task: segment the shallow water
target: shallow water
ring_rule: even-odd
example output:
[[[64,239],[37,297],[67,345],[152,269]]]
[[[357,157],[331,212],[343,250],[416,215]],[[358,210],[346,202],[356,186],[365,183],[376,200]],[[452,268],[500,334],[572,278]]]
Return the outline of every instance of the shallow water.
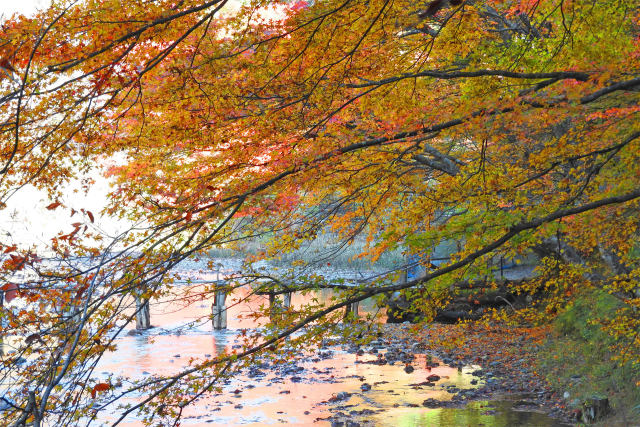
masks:
[[[504,427],[518,426],[523,427],[559,427],[565,425],[548,417],[546,414],[537,412],[514,410],[512,401],[476,401],[469,403],[465,408],[442,408],[426,410],[409,408],[399,408],[384,412],[372,418],[374,425],[391,427],[416,426],[481,426]]]
[[[245,374],[235,377],[225,386],[226,394],[208,394],[185,409],[181,426],[290,424],[295,425],[332,425],[326,418],[334,416],[380,426],[534,426],[538,427],[561,425],[543,414],[521,408],[513,408],[513,402],[473,402],[463,408],[428,408],[421,406],[424,399],[450,400],[452,396],[445,388],[452,385],[462,389],[474,388],[484,383],[473,386],[471,372],[478,368],[470,366],[460,370],[442,365],[427,370],[425,355],[416,355],[412,365],[416,370],[407,374],[402,363],[380,365],[372,363],[377,358],[375,354],[358,355],[333,348],[323,350],[323,358],[309,356],[294,365],[299,367],[294,374],[282,375],[270,369],[263,369],[265,375],[256,379]],[[234,306],[229,309],[228,330],[213,332],[209,316],[211,312],[210,301],[199,301],[190,304],[162,301],[151,305],[151,322],[155,327],[138,335],[126,336],[117,339],[118,350],[105,355],[96,371],[102,380],[122,376],[134,379],[177,373],[186,366],[190,358],[201,359],[211,358],[234,345],[239,329],[255,326],[265,320],[254,322],[241,318],[260,305],[267,303],[267,298],[257,297],[248,304]],[[108,407],[99,413],[97,420],[108,425],[117,418],[115,409]],[[431,373],[443,378],[433,386],[421,385]],[[132,416],[120,425],[139,426],[141,421]],[[293,295],[293,307],[304,302],[300,295]],[[324,292],[318,295],[321,299],[329,299],[330,293]],[[365,383],[371,385],[371,390],[363,391],[361,387]]]
[[[451,384],[463,389],[472,388],[471,381],[475,378],[470,373],[478,367],[467,367],[460,370],[446,366],[425,369],[425,355],[418,355],[413,364],[417,369],[407,375],[402,363],[379,365],[359,362],[376,359],[373,355],[360,356],[335,349],[331,357],[314,362],[310,360],[297,364],[302,369],[294,375],[279,376],[270,371],[260,379],[251,379],[244,375],[225,386],[229,393],[209,396],[198,401],[186,411],[181,425],[188,426],[223,425],[263,425],[284,423],[294,425],[332,425],[325,419],[332,415],[346,414],[347,418],[382,426],[456,426],[460,425],[505,427],[510,426],[551,426],[560,425],[545,415],[537,412],[513,410],[513,402],[473,402],[465,408],[425,408],[420,405],[427,398],[450,401],[451,395],[445,388]],[[123,338],[119,350],[103,364],[107,372],[126,374],[136,379],[151,374],[169,374],[178,371],[186,359],[212,353],[233,340],[233,331],[204,334],[140,336]],[[438,374],[442,379],[433,387],[419,387],[414,384],[423,383],[429,374]],[[350,393],[348,398],[334,402],[327,402],[340,393]],[[130,426],[141,425],[134,418],[122,425]],[[368,392],[360,389],[365,382],[373,387]],[[114,419],[106,413],[101,419],[107,423]],[[241,390],[235,395],[231,390]]]

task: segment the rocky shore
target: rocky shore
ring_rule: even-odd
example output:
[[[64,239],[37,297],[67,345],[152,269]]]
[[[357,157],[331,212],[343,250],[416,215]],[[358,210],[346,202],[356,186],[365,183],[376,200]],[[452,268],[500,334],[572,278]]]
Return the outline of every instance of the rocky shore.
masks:
[[[543,331],[534,329],[490,328],[472,326],[434,325],[418,328],[414,324],[383,325],[383,335],[364,347],[344,346],[345,351],[363,356],[376,356],[360,363],[383,365],[390,364],[403,364],[405,372],[410,373],[419,368],[426,368],[427,372],[443,364],[460,371],[474,366],[469,388],[461,388],[451,385],[439,385],[441,378],[435,374],[427,375],[423,382],[411,384],[418,394],[423,390],[443,389],[451,394],[450,399],[427,398],[421,403],[424,408],[463,408],[473,402],[481,401],[506,402],[511,410],[544,413],[555,420],[554,425],[574,425],[576,414],[567,409],[565,400],[553,392],[548,383],[534,370],[533,353],[539,349]],[[328,402],[334,406],[334,415],[327,419],[335,426],[376,425],[367,421],[368,412],[349,411],[348,405],[341,405],[349,396],[338,393]],[[362,383],[363,394],[372,388],[371,384]],[[426,358],[416,358],[416,354],[427,354]],[[490,408],[483,413],[491,413]]]
[[[566,407],[565,399],[553,393],[549,386],[535,370],[533,361],[546,333],[543,329],[485,327],[478,325],[397,325],[381,325],[376,339],[365,345],[343,344],[338,337],[326,337],[317,351],[311,352],[272,354],[273,357],[256,360],[238,375],[226,380],[226,390],[200,403],[200,410],[184,420],[217,425],[268,424],[276,422],[292,425],[371,426],[421,425],[454,427],[460,425],[503,427],[511,426],[550,427],[574,425],[575,417]],[[174,355],[177,360],[183,360],[188,354]],[[239,349],[242,345],[236,342],[230,348]]]

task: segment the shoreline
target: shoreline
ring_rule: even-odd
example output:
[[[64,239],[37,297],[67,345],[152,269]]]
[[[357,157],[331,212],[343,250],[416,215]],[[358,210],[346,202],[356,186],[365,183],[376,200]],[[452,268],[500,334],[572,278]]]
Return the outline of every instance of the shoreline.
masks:
[[[359,354],[378,354],[378,361],[361,363],[387,364],[404,363],[406,372],[412,372],[416,363],[425,363],[434,367],[445,365],[459,370],[472,365],[480,366],[471,373],[475,378],[471,383],[478,387],[462,389],[448,387],[447,391],[452,394],[451,400],[426,399],[421,405],[426,408],[446,408],[463,409],[471,404],[483,402],[507,402],[514,411],[534,412],[547,415],[559,425],[570,426],[577,425],[576,413],[568,408],[564,399],[553,391],[550,386],[534,369],[534,351],[539,348],[545,331],[541,328],[525,328],[485,327],[470,324],[456,325],[431,324],[426,326],[406,324],[383,324],[380,337],[364,347],[344,346],[348,352]],[[333,402],[338,415],[326,419],[336,425],[368,425],[365,414],[345,417],[338,402]],[[415,386],[417,394],[422,389],[432,390],[440,378],[432,382],[428,380]],[[415,359],[414,354],[428,354],[426,362]],[[464,333],[464,338],[460,339],[459,333]]]

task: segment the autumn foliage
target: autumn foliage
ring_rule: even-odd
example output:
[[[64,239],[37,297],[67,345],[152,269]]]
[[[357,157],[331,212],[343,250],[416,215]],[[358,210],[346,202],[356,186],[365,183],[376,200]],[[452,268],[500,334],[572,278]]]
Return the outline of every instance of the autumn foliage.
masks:
[[[112,298],[143,291],[152,299],[172,285],[165,272],[185,257],[268,232],[274,237],[259,257],[277,257],[328,231],[347,244],[364,236],[368,246],[359,256],[375,260],[384,252],[398,248],[430,265],[429,254],[441,241],[457,242],[450,261],[428,271],[425,278],[399,284],[397,272],[348,291],[331,307],[310,307],[288,317],[276,334],[255,346],[265,349],[310,322],[320,321],[353,301],[406,289],[425,313],[447,300],[458,282],[491,278],[491,258],[515,259],[534,252],[540,259],[537,278],[512,291],[536,296],[537,305],[520,317],[530,323],[545,323],[571,303],[574,293],[584,287],[602,288],[624,302],[616,318],[598,320],[628,348],[640,348],[638,220],[640,193],[640,30],[640,8],[632,1],[502,1],[253,1],[242,3],[195,0],[143,2],[87,0],[80,2],[59,2],[32,19],[18,16],[4,22],[0,31],[0,200],[3,204],[26,183],[50,192],[49,211],[63,210],[59,185],[116,157],[106,174],[116,182],[110,206],[102,213],[142,223],[113,241],[93,226],[95,215],[88,206],[49,245],[60,259],[77,255],[92,258],[91,266],[44,269],[38,254],[2,241],[5,302],[20,298],[34,307],[8,320],[5,334],[25,337],[37,332],[40,338],[23,344],[21,352],[39,362],[19,371],[24,390],[34,390],[41,417],[56,404],[69,405],[65,420],[88,413],[93,398],[110,390],[109,383],[93,384],[85,363],[109,348],[116,320],[125,318]],[[149,386],[148,411],[178,407],[180,386],[191,380],[198,391],[208,384],[201,373],[212,368],[215,376],[239,356],[224,355],[174,379]],[[20,287],[9,280],[16,271],[26,268],[38,274]],[[18,420],[28,412],[27,394],[13,414]],[[288,287],[310,287],[291,278]]]

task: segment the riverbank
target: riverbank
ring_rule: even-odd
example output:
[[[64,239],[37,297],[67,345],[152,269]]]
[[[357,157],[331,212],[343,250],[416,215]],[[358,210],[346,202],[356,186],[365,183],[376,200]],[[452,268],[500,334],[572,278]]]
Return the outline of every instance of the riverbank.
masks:
[[[426,369],[426,380],[413,385],[416,395],[441,387],[451,394],[450,398],[439,399],[427,398],[420,405],[426,408],[483,408],[480,414],[490,414],[498,408],[530,414],[535,413],[546,414],[554,420],[551,425],[574,425],[576,415],[567,407],[563,397],[553,392],[550,386],[534,368],[535,353],[541,349],[547,331],[542,328],[514,328],[486,327],[479,325],[444,325],[434,324],[426,326],[401,324],[382,326],[383,334],[368,346],[361,348],[346,345],[345,350],[362,355],[373,354],[379,356],[373,363],[381,365],[402,363],[406,372],[412,372],[416,369]],[[440,386],[441,378],[437,375],[428,373],[443,365],[463,371],[473,367],[471,374],[473,378],[467,387]],[[335,402],[335,413],[330,419],[334,425],[376,425],[367,418],[369,413],[361,414],[349,410],[348,406]],[[416,353],[434,356],[415,358]]]
[[[182,425],[263,425],[275,423],[327,426],[348,422],[352,425],[399,426],[449,426],[464,425],[502,427],[512,426],[547,427],[570,425],[572,413],[566,406],[575,396],[568,400],[553,393],[550,386],[534,368],[537,357],[546,351],[543,346],[550,329],[489,326],[478,324],[438,325],[378,324],[381,334],[372,342],[359,347],[339,342],[340,336],[326,336],[320,349],[299,354],[283,353],[281,359],[268,357],[241,371],[225,382],[223,394],[208,394],[183,411]],[[112,382],[112,378],[130,378],[136,380],[174,374],[187,367],[189,360],[210,359],[220,354],[241,348],[241,329],[260,327],[262,320],[251,316],[260,305],[268,303],[267,297],[256,297],[243,305],[231,304],[228,308],[228,330],[211,330],[209,300],[186,304],[173,296],[165,301],[156,301],[151,307],[153,329],[117,339],[118,350],[105,356],[98,370],[103,376],[99,381]],[[305,298],[318,298],[322,302],[331,299],[332,293],[324,290],[310,296],[293,294],[292,307],[299,307],[308,302]],[[198,295],[201,284],[182,285],[187,294]],[[118,411],[104,407],[104,421],[109,421]],[[377,308],[361,303],[360,314],[373,312]],[[134,415],[127,426],[141,425]]]

